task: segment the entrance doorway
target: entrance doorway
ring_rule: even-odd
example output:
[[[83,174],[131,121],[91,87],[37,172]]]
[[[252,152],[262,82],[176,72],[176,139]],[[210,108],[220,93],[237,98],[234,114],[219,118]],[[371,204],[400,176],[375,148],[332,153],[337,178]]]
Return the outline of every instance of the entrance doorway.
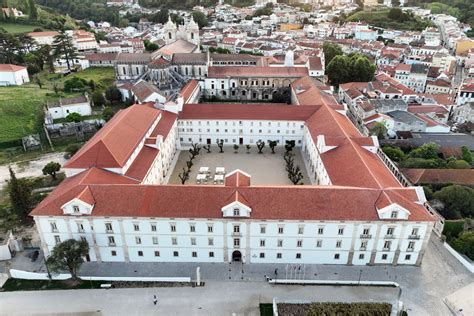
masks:
[[[90,258],[89,254],[86,254],[85,256],[85,260],[86,262],[90,262],[91,261]]]
[[[210,145],[211,143],[211,139],[209,138],[207,138],[207,144]]]
[[[242,260],[242,255],[240,251],[234,251],[232,254],[232,261],[235,262],[241,262]]]
[[[243,138],[239,138],[239,145],[243,145]]]

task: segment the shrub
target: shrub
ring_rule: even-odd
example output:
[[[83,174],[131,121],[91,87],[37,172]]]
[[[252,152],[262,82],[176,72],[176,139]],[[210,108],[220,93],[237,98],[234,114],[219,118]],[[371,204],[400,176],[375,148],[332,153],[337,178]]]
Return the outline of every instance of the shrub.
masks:
[[[409,155],[412,158],[435,159],[437,159],[440,146],[434,143],[427,143],[411,151]]]
[[[119,89],[115,86],[111,86],[107,88],[105,92],[105,98],[112,103],[119,102],[122,100],[122,95]]]
[[[444,228],[442,234],[446,236],[447,243],[454,239],[458,237],[463,230],[464,225],[465,221],[463,220],[454,220],[456,221],[450,220],[446,220],[444,226]]]
[[[81,122],[82,120],[82,116],[78,113],[74,113],[76,112],[72,113],[71,113],[67,115],[65,119],[66,119],[67,122]]]
[[[470,164],[467,162],[463,160],[452,160],[447,163],[447,168],[454,169],[470,169]]]
[[[392,160],[398,162],[402,161],[405,157],[405,154],[400,148],[396,147],[389,146],[385,146],[382,148],[384,153]]]
[[[472,260],[474,260],[474,231],[465,231],[460,234],[458,238],[455,239],[450,243],[454,249],[463,254],[467,256]]]
[[[457,219],[463,217],[474,217],[474,189],[468,187],[457,185],[452,185],[443,188],[439,191],[435,192],[433,195],[434,198],[439,200],[444,203],[444,210],[442,215],[446,217],[446,219]]]
[[[439,167],[438,161],[434,159],[413,158],[408,158],[400,163],[401,167],[406,168],[425,168],[430,169]]]
[[[100,106],[104,105],[106,101],[103,95],[100,91],[96,91],[92,94],[91,98],[94,105],[95,106]]]
[[[72,77],[74,78],[69,79],[64,82],[64,91],[68,92],[79,91],[84,91],[89,84],[89,82],[81,78],[76,77]]]

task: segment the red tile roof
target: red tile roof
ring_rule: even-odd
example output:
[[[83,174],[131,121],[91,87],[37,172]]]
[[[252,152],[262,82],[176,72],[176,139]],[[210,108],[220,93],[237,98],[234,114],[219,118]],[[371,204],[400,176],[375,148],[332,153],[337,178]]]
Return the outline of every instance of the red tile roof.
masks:
[[[195,90],[199,85],[199,81],[193,79],[189,81],[188,81],[184,87],[182,88],[180,92],[184,100],[184,103],[189,103],[189,99]]]
[[[293,77],[298,78],[303,76],[308,75],[308,69],[304,67],[246,67],[224,66],[212,66],[208,68],[208,78],[216,78],[239,77],[278,77],[289,78]]]
[[[158,117],[161,111],[145,105],[134,105],[126,109],[120,111],[81,148],[65,165],[66,168],[87,168],[91,167],[108,168],[122,168],[128,159],[153,123]]]
[[[474,186],[474,169],[403,169],[402,172],[407,177],[409,181],[416,185],[419,184],[443,184],[450,183],[454,184]]]
[[[0,72],[15,72],[26,69],[26,67],[10,64],[0,64]]]

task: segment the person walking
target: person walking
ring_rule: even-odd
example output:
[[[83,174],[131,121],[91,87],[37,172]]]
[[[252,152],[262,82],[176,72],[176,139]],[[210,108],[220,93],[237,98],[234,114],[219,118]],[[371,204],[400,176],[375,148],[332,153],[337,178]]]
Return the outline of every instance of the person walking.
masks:
[[[154,305],[157,305],[158,300],[157,299],[156,295],[154,295],[154,297],[153,301]]]

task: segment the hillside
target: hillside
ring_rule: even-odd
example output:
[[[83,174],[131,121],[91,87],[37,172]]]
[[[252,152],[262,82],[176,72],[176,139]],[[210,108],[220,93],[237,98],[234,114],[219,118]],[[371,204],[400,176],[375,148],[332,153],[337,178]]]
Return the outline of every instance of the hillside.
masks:
[[[371,25],[382,28],[392,29],[407,30],[413,30],[420,31],[424,29],[429,26],[433,25],[432,22],[416,17],[410,14],[405,13],[397,14],[390,14],[390,10],[400,10],[398,9],[384,9],[380,10],[370,10],[359,11],[351,15],[347,19],[347,21],[361,21],[366,22]]]

